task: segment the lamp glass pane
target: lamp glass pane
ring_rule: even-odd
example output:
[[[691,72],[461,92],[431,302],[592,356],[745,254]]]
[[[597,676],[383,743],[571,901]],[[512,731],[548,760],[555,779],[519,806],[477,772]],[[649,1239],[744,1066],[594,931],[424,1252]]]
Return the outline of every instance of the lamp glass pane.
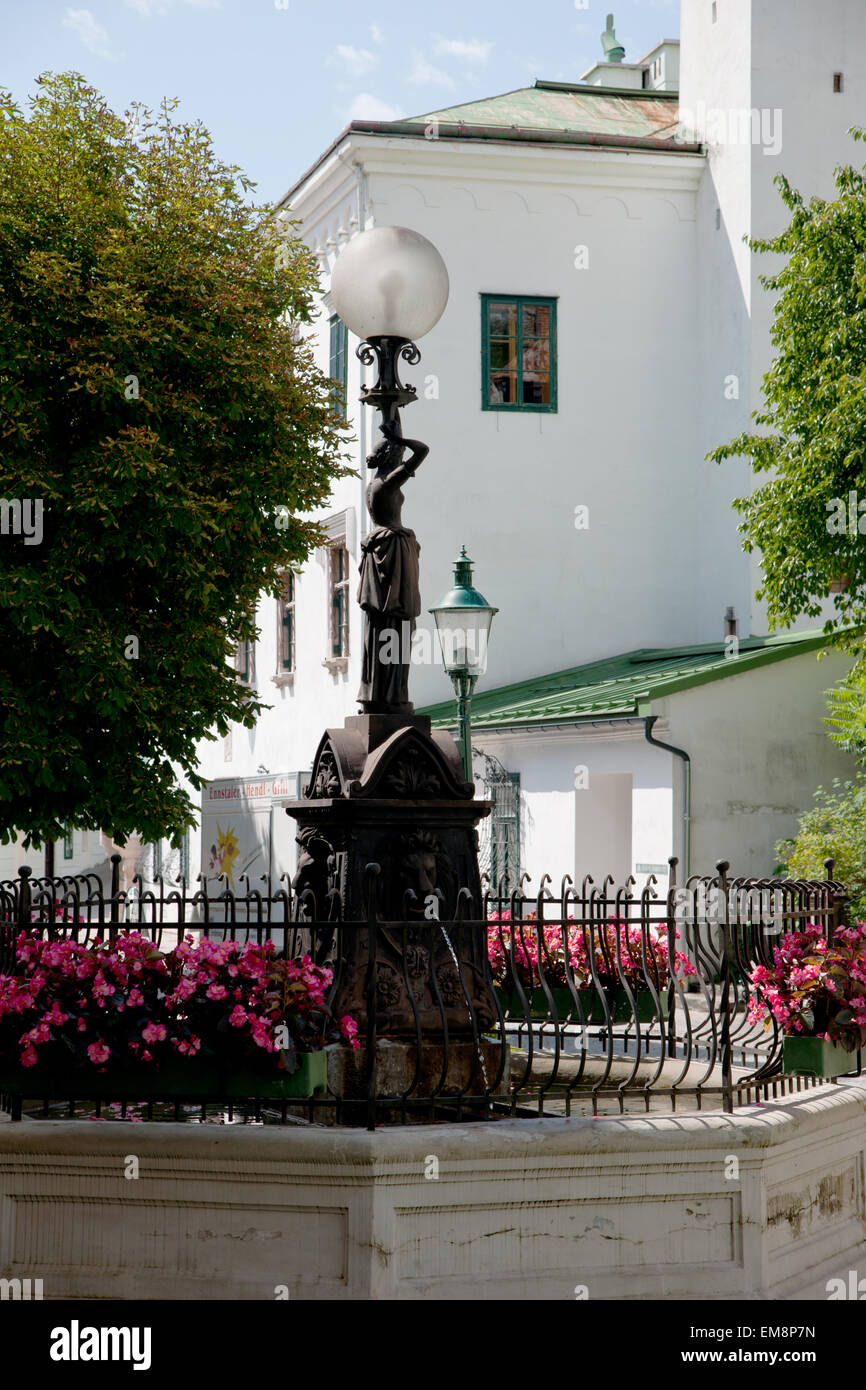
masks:
[[[439,610],[434,614],[445,668],[449,674],[466,673],[476,675],[483,674],[487,666],[487,645],[492,613],[490,609],[456,609],[452,610]]]

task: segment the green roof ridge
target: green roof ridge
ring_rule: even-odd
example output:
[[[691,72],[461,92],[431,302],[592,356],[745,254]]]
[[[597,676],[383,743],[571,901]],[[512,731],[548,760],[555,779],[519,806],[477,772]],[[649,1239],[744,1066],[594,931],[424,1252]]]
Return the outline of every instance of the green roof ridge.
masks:
[[[798,632],[740,639],[737,658],[726,657],[724,641],[679,647],[639,649],[479,693],[473,698],[473,722],[479,726],[498,724],[577,722],[608,716],[631,717],[644,713],[648,701],[739,674],[830,644],[824,629],[809,629]],[[418,711],[431,717],[436,724],[453,724],[457,706],[449,699]],[[655,663],[664,669],[648,669]]]

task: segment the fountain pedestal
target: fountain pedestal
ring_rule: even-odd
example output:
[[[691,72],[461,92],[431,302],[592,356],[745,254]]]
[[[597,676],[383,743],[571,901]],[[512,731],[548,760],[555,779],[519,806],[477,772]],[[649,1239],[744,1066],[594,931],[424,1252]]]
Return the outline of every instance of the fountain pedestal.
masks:
[[[316,754],[309,788],[303,800],[283,804],[298,824],[299,866],[294,887],[306,919],[327,921],[332,898],[338,893],[345,929],[334,929],[336,988],[332,1004],[335,1015],[352,1014],[364,1036],[368,1019],[367,982],[371,953],[369,922],[379,923],[375,943],[375,1016],[377,1037],[418,1038],[472,1038],[494,1025],[498,1016],[488,979],[485,928],[460,924],[459,918],[478,921],[483,915],[478,859],[477,823],[490,813],[492,803],[474,800],[474,785],[465,781],[456,744],[448,733],[431,733],[430,720],[424,716],[362,714],[325,733]]]

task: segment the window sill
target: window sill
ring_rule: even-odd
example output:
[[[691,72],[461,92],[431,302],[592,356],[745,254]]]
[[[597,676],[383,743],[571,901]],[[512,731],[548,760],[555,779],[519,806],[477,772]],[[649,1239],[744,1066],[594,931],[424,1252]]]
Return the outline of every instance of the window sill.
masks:
[[[345,674],[348,670],[349,661],[347,657],[325,659],[322,664],[332,675]]]
[[[293,688],[295,677],[295,673],[291,671],[280,671],[272,676],[272,682],[279,688]]]

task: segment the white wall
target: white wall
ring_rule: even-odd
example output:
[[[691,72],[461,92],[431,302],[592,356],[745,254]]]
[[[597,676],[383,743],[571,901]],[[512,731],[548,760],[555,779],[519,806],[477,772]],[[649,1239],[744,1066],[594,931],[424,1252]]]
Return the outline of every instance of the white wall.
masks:
[[[494,755],[508,771],[520,773],[521,803],[521,870],[529,871],[532,881],[525,891],[534,894],[545,872],[552,876],[551,890],[558,894],[563,874],[570,874],[579,888],[586,873],[600,884],[608,873],[618,880],[634,871],[639,890],[647,881],[647,873],[635,873],[637,864],[665,865],[670,854],[677,852],[673,817],[672,756],[645,743],[643,723],[628,726],[599,725],[597,730],[582,731],[577,727],[559,732],[538,731],[521,735],[494,735],[482,730],[473,736],[473,746]],[[629,785],[631,803],[624,834],[615,838],[597,833],[611,808],[611,789],[615,779]],[[656,872],[661,886],[666,888],[666,875]],[[620,803],[616,813],[625,816]],[[655,731],[665,739],[665,729]]]
[[[774,297],[759,282],[780,264],[778,257],[752,253],[742,240],[744,233],[761,238],[776,236],[790,220],[773,180],[781,172],[807,196],[833,196],[833,170],[837,163],[862,163],[862,154],[846,132],[861,119],[866,90],[866,9],[860,0],[718,0],[716,24],[712,23],[712,0],[682,0],[680,113],[697,113],[700,105],[725,115],[730,133],[730,114],[743,110],[758,112],[770,139],[751,142],[717,138],[707,125],[708,165],[698,201],[700,339],[701,455],[745,430],[763,403],[762,381],[775,353],[770,340]],[[730,531],[717,523],[730,498],[747,495],[754,485],[747,463],[730,461],[720,467],[697,463],[704,477],[710,472],[704,486],[707,565],[700,571],[701,580],[717,589],[722,571],[714,565],[716,554],[731,542]],[[741,635],[767,632],[766,605],[753,597],[760,584],[760,556],[751,556],[748,592],[735,585],[727,601],[737,608]],[[739,400],[725,398],[726,383],[732,374],[739,379]],[[844,74],[843,93],[833,94],[833,73]],[[824,525],[824,508],[816,509],[816,525]],[[810,627],[816,620],[804,617],[794,627]],[[718,207],[722,226],[715,228]]]
[[[836,748],[824,734],[825,692],[846,669],[846,659],[835,653],[820,663],[812,652],[743,674],[681,692],[658,704],[669,720],[671,742],[685,748],[692,760],[691,813],[691,866],[694,873],[713,873],[718,859],[728,859],[735,875],[770,875],[776,863],[775,843],[796,833],[798,815],[814,805],[813,795],[818,785],[830,786],[834,777],[852,777],[854,762]]]
[[[618,885],[624,883],[632,869],[632,849],[633,781],[631,772],[596,773],[586,779],[586,785],[575,788],[575,864],[585,863],[605,866]]]

